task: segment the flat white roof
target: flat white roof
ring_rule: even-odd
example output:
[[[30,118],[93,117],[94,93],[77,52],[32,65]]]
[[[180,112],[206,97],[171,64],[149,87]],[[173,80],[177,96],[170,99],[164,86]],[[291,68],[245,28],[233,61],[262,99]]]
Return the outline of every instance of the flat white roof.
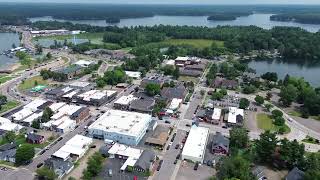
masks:
[[[189,57],[185,56],[187,57],[181,57],[179,56],[174,60],[185,61],[189,60]]]
[[[25,108],[29,108],[33,110],[37,109],[37,108],[47,102],[47,100],[41,99],[36,99],[34,100],[28,104],[23,107]]]
[[[244,110],[242,109],[240,109],[236,107],[229,107],[228,120],[229,123],[235,123],[233,124],[237,123],[237,118],[236,120],[237,115],[241,115],[243,118],[244,114]]]
[[[116,104],[125,105],[129,105],[131,101],[132,102],[134,100],[138,99],[138,98],[132,95],[127,95],[129,96],[124,96],[120,97],[117,101],[113,102]]]
[[[151,119],[151,115],[141,113],[124,111],[116,110],[109,110],[105,113],[97,120],[91,125],[90,124],[89,129],[94,129],[103,131],[119,133],[119,134],[123,134],[131,136],[139,136],[147,125],[150,123]]]
[[[74,90],[74,89],[68,86],[61,89],[64,93],[66,93],[70,91]]]
[[[20,121],[29,116],[34,113],[33,112],[31,109],[27,108],[25,108],[21,109],[21,110],[17,112],[12,115],[13,119],[17,121]]]
[[[54,103],[49,106],[50,109],[54,112],[56,112],[57,111],[65,105],[67,104],[63,102],[59,102],[61,103]]]
[[[183,149],[182,154],[184,156],[194,157],[203,159],[207,143],[207,139],[209,134],[209,129],[204,127],[199,127],[195,125],[193,125],[190,130],[190,132],[187,139]]]
[[[170,110],[174,110],[178,109],[181,103],[182,103],[182,99],[173,98],[170,104],[169,108]]]
[[[88,82],[80,81],[76,81],[72,83],[71,82],[70,86],[81,87],[83,88],[88,86],[91,84]]]
[[[43,127],[50,128],[55,121],[53,120],[51,120],[45,123],[41,123],[42,128]]]
[[[139,158],[141,155],[143,151],[143,150],[138,149],[130,147],[130,146],[123,145],[123,144],[116,143],[109,149],[108,153],[111,154],[123,156],[130,157],[137,159],[139,159]]]
[[[12,123],[9,119],[1,117],[0,118],[0,128],[1,130],[10,131],[19,130],[23,127],[22,126],[15,123]]]
[[[164,63],[167,65],[173,65],[171,66],[175,65],[175,60],[168,60]]]
[[[64,123],[64,121],[72,120],[67,116],[63,116],[57,120],[56,120],[51,124],[54,126],[59,126]]]
[[[108,97],[111,96],[116,93],[116,91],[102,90],[92,90],[88,91],[78,95],[78,97],[80,97],[84,99],[82,100],[89,101],[92,99],[97,99],[97,100],[101,99],[106,96]]]
[[[76,94],[79,92],[75,90],[76,91],[72,91],[62,96],[62,97],[67,98],[71,98]]]
[[[58,157],[64,159],[68,158],[70,155],[71,154],[77,155],[79,156],[83,155],[88,148],[88,147],[92,142],[92,138],[87,137],[80,135],[77,134],[68,141],[67,141],[65,145],[63,146],[57,151],[53,154],[53,156]]]
[[[135,71],[125,71],[126,75],[133,78],[140,78],[141,76],[141,72]]]
[[[39,112],[41,113],[35,113],[23,120],[24,121],[22,122],[31,123],[38,118],[42,116],[43,112]]]
[[[69,119],[66,119],[56,128],[59,129],[65,130],[64,129],[73,125],[75,126],[76,122],[73,120]]]
[[[54,114],[51,118],[51,119],[55,119],[55,120],[59,119],[63,116],[67,115],[68,116],[72,115],[73,113],[77,111],[81,108],[82,108],[81,106],[71,105],[66,105],[64,106],[58,110],[58,112]]]
[[[213,114],[212,115],[212,119],[215,120],[219,120],[220,119],[222,110],[219,108],[214,108]]]
[[[91,61],[80,60],[75,63],[74,64],[82,66],[88,66],[94,63]]]

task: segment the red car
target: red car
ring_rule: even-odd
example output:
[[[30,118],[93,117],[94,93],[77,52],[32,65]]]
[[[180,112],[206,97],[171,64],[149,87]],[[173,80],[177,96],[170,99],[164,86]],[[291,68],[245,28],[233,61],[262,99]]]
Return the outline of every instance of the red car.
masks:
[[[134,176],[133,180],[138,180],[137,176]]]

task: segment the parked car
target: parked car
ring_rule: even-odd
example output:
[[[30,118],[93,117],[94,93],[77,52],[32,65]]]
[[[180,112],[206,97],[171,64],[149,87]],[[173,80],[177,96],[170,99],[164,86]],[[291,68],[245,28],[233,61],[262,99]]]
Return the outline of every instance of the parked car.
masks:
[[[157,168],[157,171],[159,171],[162,165],[163,161],[164,160],[160,160],[159,164]]]
[[[43,163],[39,163],[38,165],[37,163],[37,168],[41,168],[39,167],[43,166]]]
[[[171,149],[170,148],[170,145],[168,145],[166,149],[167,150]]]
[[[112,169],[109,169],[108,172],[108,174],[111,178],[112,176]]]
[[[181,154],[179,153],[176,157],[176,159],[180,159]]]
[[[164,123],[171,124],[171,122],[167,120],[164,121],[166,122]]]
[[[199,163],[197,161],[194,167],[194,170],[197,170],[199,165]]]
[[[178,149],[180,145],[178,144],[176,144],[175,149]]]
[[[178,159],[175,159],[174,164],[177,164]]]
[[[133,180],[138,180],[137,176],[134,176]]]

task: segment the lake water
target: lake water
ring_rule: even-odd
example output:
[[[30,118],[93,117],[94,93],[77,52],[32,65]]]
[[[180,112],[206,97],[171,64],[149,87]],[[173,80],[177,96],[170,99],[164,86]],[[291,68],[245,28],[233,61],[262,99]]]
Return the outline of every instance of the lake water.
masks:
[[[315,87],[320,87],[320,64],[312,64],[304,63],[300,64],[296,63],[290,63],[284,62],[280,60],[271,60],[265,61],[261,60],[263,61],[251,61],[248,63],[249,67],[250,67],[256,70],[257,74],[259,75],[263,74],[267,72],[275,72],[278,74],[278,78],[283,79],[288,73],[290,76],[299,77],[303,77],[306,81],[310,82],[311,85]]]
[[[19,35],[15,33],[0,33],[0,52],[2,53],[3,51],[11,49],[13,43],[17,46],[21,45],[20,44]],[[14,63],[18,61],[18,59],[16,58],[9,58],[8,56],[4,55],[0,55],[0,67],[3,67]]]
[[[73,23],[86,24],[97,26],[104,26],[115,25],[120,27],[141,26],[150,26],[162,24],[165,25],[179,25],[200,26],[215,27],[219,25],[244,26],[253,25],[267,29],[269,29],[275,26],[291,26],[298,27],[302,28],[311,32],[316,32],[320,30],[320,25],[307,24],[303,24],[291,22],[284,22],[270,21],[269,17],[273,14],[253,14],[251,15],[237,18],[236,20],[230,21],[208,21],[206,16],[155,16],[153,17],[139,18],[121,19],[120,23],[114,24],[110,24],[103,20],[85,20],[69,21]],[[68,21],[61,19],[55,19],[49,16],[43,17],[30,18],[30,21],[34,22],[39,21],[53,21],[55,20],[63,22]]]

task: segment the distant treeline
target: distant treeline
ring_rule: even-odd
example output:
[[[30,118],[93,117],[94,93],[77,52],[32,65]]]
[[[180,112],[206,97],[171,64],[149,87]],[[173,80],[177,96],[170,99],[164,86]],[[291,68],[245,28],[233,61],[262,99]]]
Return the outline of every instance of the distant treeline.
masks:
[[[231,13],[231,12],[229,13],[218,13],[211,15],[207,18],[207,20],[220,21],[235,20],[236,20],[237,17],[246,16],[250,15],[251,14],[253,13],[245,12],[239,13],[235,12]]]
[[[156,15],[165,15],[172,16],[176,15],[181,16],[185,15],[188,16],[211,16],[217,14],[232,14],[233,17],[236,14],[240,15],[255,12],[272,13],[276,14],[285,13],[295,13],[320,12],[320,6],[305,6],[301,5],[297,6],[265,5],[211,5],[126,5],[104,4],[62,4],[56,3],[52,4],[48,3],[0,3],[0,16],[9,16],[18,17],[22,19],[33,17],[51,16],[58,19],[77,20],[88,20],[95,19],[112,21],[113,22],[123,18],[127,18],[150,17]]]
[[[224,46],[228,51],[236,53],[247,53],[253,50],[268,50],[272,51],[277,49],[284,58],[291,59],[320,59],[320,32],[316,33],[311,33],[300,28],[290,27],[275,27],[270,30],[268,30],[254,26],[219,26],[215,28],[186,26],[167,26],[161,25],[150,27],[141,27],[121,28],[112,26],[106,27],[101,27],[78,24],[55,22],[37,22],[33,24],[33,28],[46,29],[54,29],[65,28],[71,30],[77,29],[89,32],[105,32],[103,39],[105,43],[114,43],[119,45],[122,47],[130,47],[141,46],[153,42],[160,42],[167,38],[184,39],[204,39],[224,41]],[[202,54],[208,53],[208,57],[213,52],[204,50],[200,53]]]
[[[307,24],[320,24],[320,13],[291,13],[287,14],[282,14],[272,15],[270,18],[270,20],[275,21],[281,21],[290,22],[290,21]]]

